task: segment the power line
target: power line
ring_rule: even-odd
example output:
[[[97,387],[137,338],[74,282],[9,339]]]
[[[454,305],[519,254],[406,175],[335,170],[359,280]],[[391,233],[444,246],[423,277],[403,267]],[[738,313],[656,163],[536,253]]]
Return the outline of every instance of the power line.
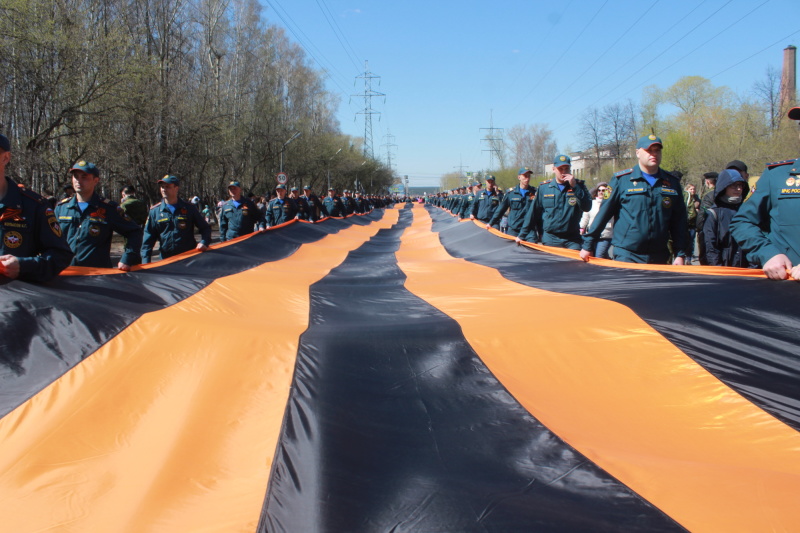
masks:
[[[364,74],[357,76],[356,79],[364,79],[364,94],[351,95],[364,98],[364,109],[355,114],[364,114],[365,125],[364,142],[364,148],[363,152],[366,157],[374,158],[372,138],[372,115],[380,115],[380,112],[372,110],[371,98],[378,96],[385,96],[385,94],[372,90],[372,80],[376,79],[380,81],[380,77],[369,72],[368,61],[365,61],[365,69]]]
[[[327,21],[345,52],[354,64],[356,70],[360,70],[360,60],[359,56],[355,51],[341,28],[336,21],[324,0],[316,0]],[[341,40],[339,37],[341,34]]]
[[[665,71],[695,52],[712,40],[716,38],[746,18],[750,16],[753,12],[767,4],[770,0],[766,0],[749,12],[724,28],[719,32],[701,44],[679,58],[663,69],[649,77],[639,84],[621,95],[625,96],[642,87]],[[642,68],[602,96],[593,102],[590,106],[594,105],[623,85],[645,67]],[[558,127],[553,129],[554,132],[561,129],[584,113],[580,112]],[[724,5],[687,33],[684,37],[693,31],[701,24],[732,2],[729,1]],[[793,35],[800,33],[800,29],[777,41],[772,46]],[[750,56],[753,57],[758,54],[769,48],[768,47]],[[716,76],[734,67],[732,66],[715,75]],[[742,63],[745,59],[736,63],[736,65]],[[657,56],[660,57],[666,50]],[[670,48],[678,42],[676,41]]]
[[[317,64],[323,71],[331,82],[333,82],[343,95],[349,94],[338,82],[334,77],[333,73],[343,77],[336,69],[330,69],[325,66],[310,49],[309,45],[313,47],[318,50],[316,47],[300,29],[296,30],[310,43],[308,45],[304,44],[304,39],[293,29],[292,24],[297,25],[285,9],[277,0],[264,0],[273,10],[283,23],[285,28],[294,36],[297,42],[305,51]],[[324,59],[327,64],[333,64],[320,52],[320,56]],[[287,17],[291,21],[291,25],[287,20]],[[280,14],[282,10],[285,15]],[[276,4],[281,9],[276,8]]]
[[[487,128],[480,128],[481,131],[486,130],[488,134],[480,141],[488,141],[489,145],[489,150],[481,150],[490,153],[490,163],[489,168],[494,170],[494,157],[497,156],[499,161],[502,161],[499,146],[504,146],[503,132],[504,132],[503,128],[495,128],[493,125],[493,114],[490,110],[490,126]]]
[[[544,42],[546,42],[552,31],[558,26],[558,22],[550,27],[547,33],[539,42],[537,46],[531,54],[529,58],[514,78],[512,84],[516,84],[518,81],[520,76],[527,68],[530,65],[534,58],[538,57],[538,52]],[[570,0],[570,1],[559,16],[559,22],[563,17],[564,13],[567,13],[574,0]]]
[[[561,60],[588,28],[594,20],[608,3],[611,0],[606,0],[594,14],[578,34],[564,50],[560,56],[555,60],[548,71],[538,79],[537,83],[522,98],[507,114],[504,119],[510,114],[539,87],[543,80],[549,80],[548,77]]]
[[[719,8],[675,41],[653,58],[648,60],[648,62],[633,73],[602,96],[589,105],[593,105],[615,91],[622,86],[657,59],[667,52],[725,7],[734,0],[728,0],[728,2]],[[694,13],[700,7],[697,6],[669,28],[666,33],[679,24]],[[603,83],[631,61],[621,63],[620,67],[599,83]],[[578,99],[595,91],[592,89],[579,96]],[[643,53],[642,50],[631,59],[634,59]],[[567,105],[560,108],[557,112],[565,109]],[[593,84],[593,88],[598,86],[600,84]],[[581,115],[584,112],[580,112],[576,117]],[[566,123],[562,123],[562,128]],[[561,127],[552,130],[555,131]]]
[[[800,33],[800,30],[798,30],[785,36],[771,44],[758,51],[744,59],[710,77],[709,79],[713,79],[720,75],[737,66],[773,47],[793,36]]]
[[[621,32],[616,40],[603,52],[578,76],[565,88],[559,91],[559,94],[538,111],[541,113],[547,109],[555,102],[566,94],[569,89],[570,89],[585,77],[587,72],[591,70],[618,42],[628,35],[631,30],[658,4],[657,0],[646,10],[625,30]],[[610,77],[610,75],[603,80],[604,81]],[[643,52],[640,52],[635,58]]]

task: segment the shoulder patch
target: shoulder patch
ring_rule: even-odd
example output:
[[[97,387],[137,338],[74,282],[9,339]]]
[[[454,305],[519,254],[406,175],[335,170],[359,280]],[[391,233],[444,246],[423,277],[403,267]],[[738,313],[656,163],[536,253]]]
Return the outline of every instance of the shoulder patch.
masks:
[[[790,160],[786,160],[777,162],[769,163],[766,165],[768,169],[771,169],[780,166],[791,164],[798,160],[794,159],[788,159]]]
[[[614,174],[614,177],[619,177],[632,173],[633,169],[634,168],[630,168],[618,172]]]
[[[40,203],[44,202],[44,198],[40,195],[26,188],[22,185],[18,185],[20,186],[19,192],[25,196],[30,198]]]

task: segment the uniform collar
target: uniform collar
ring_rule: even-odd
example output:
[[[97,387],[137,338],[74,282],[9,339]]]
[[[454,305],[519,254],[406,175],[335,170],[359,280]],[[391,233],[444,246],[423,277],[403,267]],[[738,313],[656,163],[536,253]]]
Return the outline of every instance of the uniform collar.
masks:
[[[101,205],[103,202],[99,196],[95,191],[87,203],[88,206],[92,206],[96,207]],[[65,207],[73,207],[77,208],[78,201],[77,199],[77,195],[74,195],[66,202]]]
[[[166,199],[162,197],[161,202],[161,211],[169,211],[168,203]],[[182,207],[184,207],[185,202],[179,197],[177,200],[176,204],[173,206],[176,210]]]
[[[0,207],[8,207],[21,208],[22,196],[19,186],[11,178],[5,177],[4,178],[7,182],[7,189],[5,197],[0,202]]]

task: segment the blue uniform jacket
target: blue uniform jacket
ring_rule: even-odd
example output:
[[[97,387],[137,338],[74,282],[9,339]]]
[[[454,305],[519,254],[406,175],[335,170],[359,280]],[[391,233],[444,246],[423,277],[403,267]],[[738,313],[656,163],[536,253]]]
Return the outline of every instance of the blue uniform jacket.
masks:
[[[18,258],[20,269],[19,280],[43,282],[51,279],[69,265],[73,255],[52,210],[40,196],[30,191],[21,189],[12,179],[0,176],[7,181],[7,191],[5,196],[0,202],[0,255],[12,255]]]
[[[472,213],[478,220],[489,223],[495,210],[500,204],[502,200],[502,192],[496,193],[487,190],[483,190],[478,196],[473,205]]]
[[[469,217],[472,211],[472,207],[477,195],[472,193],[468,193],[463,196],[461,204],[459,208],[458,213],[459,218],[464,219]]]
[[[209,246],[212,239],[210,226],[193,204],[179,198],[175,206],[174,213],[168,208],[166,198],[150,209],[144,230],[144,237],[141,252],[143,263],[150,263],[153,249],[156,242],[160,242],[160,254],[162,259],[170,257],[196,248],[197,244],[194,233],[195,227],[200,231],[202,244]]]
[[[665,262],[669,256],[668,241],[673,240],[672,248],[680,258],[685,256],[688,228],[686,205],[683,200],[680,182],[677,178],[659,168],[656,182],[652,187],[643,177],[639,165],[632,169],[628,169],[615,174],[610,183],[611,193],[608,199],[604,201],[596,217],[584,236],[583,249],[590,250],[611,218],[615,218],[614,231],[612,245],[640,256],[645,256],[653,262]]]
[[[323,210],[324,215],[328,217],[341,217],[345,216],[345,209],[343,204],[340,198],[335,196],[334,197],[326,196],[322,202]]]
[[[528,210],[533,220],[534,231],[540,241],[545,233],[562,238],[580,241],[580,222],[583,212],[591,210],[592,202],[590,194],[582,180],[576,180],[576,184],[574,189],[567,185],[562,190],[554,178],[545,182],[540,185],[532,209]],[[519,236],[524,240],[522,231]]]
[[[86,208],[82,213],[79,207],[77,196],[64,200],[56,206],[55,214],[65,234],[70,247],[75,254],[71,265],[101,268],[111,268],[110,250],[112,235],[115,231],[126,238],[126,247],[119,262],[128,265],[135,265],[141,262],[140,254],[143,232],[140,226],[128,218],[117,204],[107,199],[103,199],[95,193],[90,199]]]
[[[320,215],[323,211],[321,202],[317,196],[313,194],[309,196],[302,195],[298,198],[298,202],[302,216],[305,220],[314,221],[319,221]]]
[[[344,207],[344,216],[346,216],[355,213],[356,205],[354,199],[346,196],[340,199]]]
[[[254,203],[247,198],[240,197],[238,208],[231,198],[223,204],[219,218],[220,228],[220,241],[223,242],[234,238],[252,233],[257,228],[262,230],[265,226],[265,217]]]
[[[275,226],[294,219],[298,213],[298,206],[294,199],[286,197],[282,200],[276,198],[272,199],[267,206],[266,215],[267,226]]]
[[[518,186],[511,191],[505,194],[502,201],[495,211],[490,222],[491,227],[499,224],[500,220],[508,209],[508,224],[509,232],[515,235],[519,234],[523,224],[528,208],[533,204],[536,191],[533,187],[523,190]]]
[[[800,264],[800,158],[770,164],[758,180],[755,191],[741,206],[731,222],[731,234],[746,252],[748,259],[763,265],[777,254],[785,254],[794,265]]]

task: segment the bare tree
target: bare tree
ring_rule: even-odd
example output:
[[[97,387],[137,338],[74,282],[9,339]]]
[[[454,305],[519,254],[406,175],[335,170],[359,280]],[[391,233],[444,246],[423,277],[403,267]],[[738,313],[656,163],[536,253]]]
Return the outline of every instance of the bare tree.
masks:
[[[781,121],[780,90],[780,72],[772,66],[766,68],[765,77],[761,80],[754,83],[753,87],[753,91],[764,109],[769,123],[770,131],[776,131]]]
[[[602,165],[601,158],[601,153],[606,142],[606,128],[604,124],[603,115],[597,108],[588,108],[584,115],[579,133],[581,140],[588,151],[590,151],[593,155],[591,166],[594,174],[598,174]]]
[[[507,144],[510,151],[510,160],[513,167],[527,167],[532,169],[535,174],[543,175],[545,165],[551,161],[556,151],[556,145],[552,131],[544,125],[536,124],[530,126],[516,125],[509,129],[507,136]]]

